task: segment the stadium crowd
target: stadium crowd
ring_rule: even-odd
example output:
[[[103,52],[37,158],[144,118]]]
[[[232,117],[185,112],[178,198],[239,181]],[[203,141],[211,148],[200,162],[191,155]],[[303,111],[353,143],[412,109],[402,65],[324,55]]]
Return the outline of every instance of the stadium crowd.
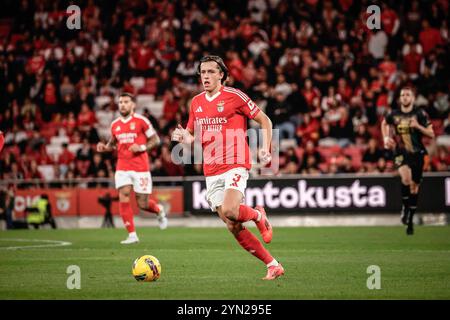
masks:
[[[9,1],[8,17],[0,18],[0,129],[5,135],[5,148],[0,155],[0,179],[113,177],[114,155],[96,154],[95,143],[109,139],[109,126],[117,114],[117,94],[123,90],[137,95],[138,110],[150,119],[162,139],[162,145],[151,153],[153,176],[201,175],[201,165],[179,166],[172,163],[170,135],[177,123],[186,124],[190,99],[202,89],[196,74],[199,58],[208,53],[222,56],[231,72],[227,85],[242,89],[267,113],[280,133],[280,174],[314,174],[351,172],[372,173],[394,171],[391,155],[382,149],[380,121],[384,114],[396,106],[400,85],[411,84],[417,88],[417,105],[425,109],[431,118],[437,137],[436,141],[427,141],[429,155],[425,171],[450,171],[450,123],[449,90],[450,65],[448,1],[385,1],[378,3],[381,9],[381,28],[372,30],[367,27],[366,7],[377,2],[345,0],[325,1],[236,0],[208,1],[204,0],[76,1],[81,7],[81,30],[71,30],[66,27],[66,1]]]

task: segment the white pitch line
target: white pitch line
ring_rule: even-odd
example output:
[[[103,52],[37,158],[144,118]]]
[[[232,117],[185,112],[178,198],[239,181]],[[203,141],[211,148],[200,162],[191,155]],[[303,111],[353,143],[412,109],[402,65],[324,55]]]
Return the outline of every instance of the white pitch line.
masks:
[[[39,242],[47,243],[49,244],[35,245],[28,246],[30,245],[23,246],[1,247],[0,248],[0,249],[11,250],[21,249],[36,248],[50,247],[65,246],[72,245],[72,243],[71,242],[63,241],[51,240],[31,239],[27,239],[5,238],[0,238],[0,241],[7,241],[28,242]]]

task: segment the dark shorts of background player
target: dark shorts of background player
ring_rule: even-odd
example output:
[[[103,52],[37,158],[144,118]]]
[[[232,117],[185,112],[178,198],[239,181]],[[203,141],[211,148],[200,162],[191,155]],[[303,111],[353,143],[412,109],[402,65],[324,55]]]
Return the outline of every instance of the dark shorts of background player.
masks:
[[[422,182],[423,174],[424,159],[425,153],[418,152],[414,153],[410,153],[405,151],[400,151],[395,153],[394,160],[394,164],[397,169],[404,165],[406,165],[411,169],[413,181],[417,184],[420,184]]]

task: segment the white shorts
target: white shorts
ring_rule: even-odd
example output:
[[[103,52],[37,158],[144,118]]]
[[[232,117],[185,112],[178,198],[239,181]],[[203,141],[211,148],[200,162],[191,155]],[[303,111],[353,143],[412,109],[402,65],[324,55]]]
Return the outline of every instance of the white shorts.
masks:
[[[224,198],[224,193],[226,189],[235,189],[241,192],[244,197],[245,195],[245,190],[247,185],[247,181],[249,176],[247,169],[240,167],[229,170],[219,175],[211,176],[206,177],[206,183],[207,191],[206,198],[209,204],[212,211],[217,211],[217,207],[222,206]]]
[[[152,181],[150,172],[123,171],[115,171],[115,185],[116,189],[128,185],[132,185],[134,192],[138,193],[147,194],[152,194]]]

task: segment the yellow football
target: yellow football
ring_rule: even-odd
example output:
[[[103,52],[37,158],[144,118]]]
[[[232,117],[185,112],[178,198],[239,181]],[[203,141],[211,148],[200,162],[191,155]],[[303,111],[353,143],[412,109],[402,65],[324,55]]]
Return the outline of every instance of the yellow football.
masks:
[[[148,282],[157,280],[160,276],[161,272],[161,266],[159,261],[156,257],[149,255],[145,255],[140,257],[135,260],[132,266],[132,273],[134,277],[137,281],[144,281]]]

